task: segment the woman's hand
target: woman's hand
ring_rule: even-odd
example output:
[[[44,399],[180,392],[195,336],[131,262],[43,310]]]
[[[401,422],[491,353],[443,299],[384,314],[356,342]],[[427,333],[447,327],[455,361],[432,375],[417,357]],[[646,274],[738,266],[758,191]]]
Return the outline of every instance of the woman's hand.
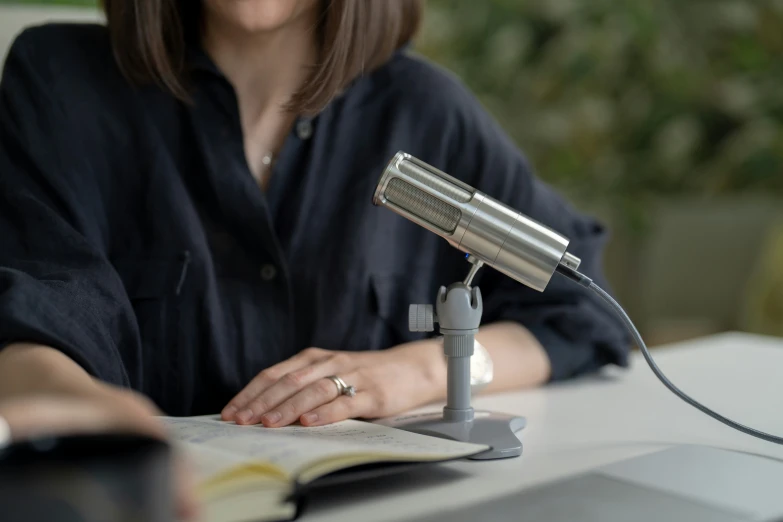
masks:
[[[17,397],[0,400],[0,416],[10,425],[12,441],[38,437],[101,433],[130,433],[163,439],[167,436],[163,425],[155,416],[161,413],[147,398],[137,393],[96,382],[95,393],[87,395],[57,395],[43,394]],[[182,456],[177,455],[173,463],[175,470],[175,481],[174,486],[179,518],[189,520],[195,518],[198,508],[191,475]]]
[[[331,351],[315,348],[310,348],[283,362],[262,371],[223,409],[222,416],[224,420],[232,420],[240,424],[255,424],[260,422],[269,427],[282,427],[298,421],[307,426],[323,425],[350,418],[373,418],[390,416],[445,397],[446,381],[446,365],[441,343],[429,340],[402,345],[385,351],[357,352]],[[326,377],[337,375],[347,384],[356,387],[355,397],[339,396],[336,384]]]
[[[102,391],[94,396],[71,396],[39,395],[0,400],[0,414],[8,423],[11,428],[12,441],[51,435],[64,435],[87,434],[106,432],[123,432],[143,435],[159,438],[166,438],[162,424],[153,416],[159,413],[148,399],[134,392],[102,386]]]

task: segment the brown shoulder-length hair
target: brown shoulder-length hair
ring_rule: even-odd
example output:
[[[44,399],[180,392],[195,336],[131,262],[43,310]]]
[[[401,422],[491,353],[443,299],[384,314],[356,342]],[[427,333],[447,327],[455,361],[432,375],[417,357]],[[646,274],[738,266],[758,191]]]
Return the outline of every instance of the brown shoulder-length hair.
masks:
[[[355,78],[376,68],[389,59],[393,52],[413,38],[421,21],[423,0],[320,0],[321,13],[319,20],[320,56],[307,82],[293,95],[288,108],[297,113],[317,113],[335,96]],[[114,54],[121,71],[132,82],[137,84],[156,83],[182,100],[189,100],[186,62],[187,39],[198,36],[202,0],[103,0]]]

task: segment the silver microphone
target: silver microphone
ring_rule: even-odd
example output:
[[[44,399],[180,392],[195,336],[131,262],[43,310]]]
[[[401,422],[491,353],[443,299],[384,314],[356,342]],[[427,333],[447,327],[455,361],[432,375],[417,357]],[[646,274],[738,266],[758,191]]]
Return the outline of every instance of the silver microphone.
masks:
[[[570,241],[558,233],[464,183],[404,152],[398,152],[387,166],[379,181],[373,199],[373,204],[387,208],[444,238],[454,247],[473,256],[511,278],[538,291],[544,291],[559,264],[576,271],[580,263],[579,259],[566,251]]]
[[[673,393],[692,406],[729,427],[760,439],[783,445],[783,438],[742,425],[708,408],[686,394],[670,381],[655,363],[641,335],[626,312],[610,295],[587,276],[577,271],[581,260],[567,252],[569,240],[556,232],[433,167],[403,152],[398,152],[387,166],[376,188],[372,203],[391,210],[444,238],[453,246],[476,259],[467,258],[474,264],[465,283],[441,288],[436,305],[438,309],[437,319],[448,342],[444,342],[444,351],[449,358],[448,375],[448,400],[442,419],[413,421],[409,430],[449,438],[489,444],[494,449],[473,458],[494,458],[520,455],[521,449],[516,438],[506,436],[510,426],[520,419],[487,417],[475,418],[470,407],[468,360],[473,351],[464,349],[464,338],[472,348],[473,332],[478,331],[482,309],[478,287],[470,288],[469,282],[482,263],[491,266],[511,278],[539,291],[544,291],[555,271],[594,292],[615,311],[628,329],[656,377]],[[431,305],[413,305],[410,318],[413,331],[432,331],[435,318]],[[482,429],[461,428],[483,422]]]

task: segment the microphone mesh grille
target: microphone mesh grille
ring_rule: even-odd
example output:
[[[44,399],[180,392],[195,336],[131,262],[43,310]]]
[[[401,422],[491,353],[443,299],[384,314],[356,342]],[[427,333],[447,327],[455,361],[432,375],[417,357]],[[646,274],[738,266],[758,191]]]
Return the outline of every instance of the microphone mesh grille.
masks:
[[[406,182],[400,178],[393,178],[388,184],[384,195],[387,200],[395,205],[438,228],[448,233],[454,232],[461,218],[461,210],[452,206]]]
[[[437,191],[452,200],[462,203],[468,202],[472,197],[471,193],[445,180],[438,176],[424,170],[413,164],[406,164],[404,167],[404,173],[419,182]]]

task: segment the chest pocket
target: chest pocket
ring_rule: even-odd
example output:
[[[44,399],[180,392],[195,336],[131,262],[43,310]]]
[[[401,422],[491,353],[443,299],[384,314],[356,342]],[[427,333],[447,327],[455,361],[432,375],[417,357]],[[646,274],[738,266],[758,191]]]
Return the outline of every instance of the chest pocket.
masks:
[[[190,260],[188,255],[173,256],[169,259],[124,259],[113,261],[114,266],[122,281],[134,312],[139,330],[141,349],[139,356],[141,374],[140,391],[148,395],[166,412],[175,411],[182,402],[180,380],[188,373],[187,362],[181,357],[180,340],[180,300]]]

